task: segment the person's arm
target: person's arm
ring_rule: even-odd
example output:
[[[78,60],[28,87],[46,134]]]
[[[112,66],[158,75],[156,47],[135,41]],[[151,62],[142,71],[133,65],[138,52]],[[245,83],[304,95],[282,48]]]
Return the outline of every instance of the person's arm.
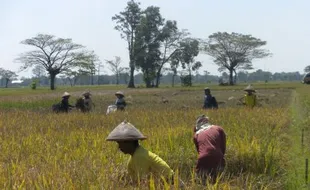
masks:
[[[199,154],[199,149],[198,140],[197,142],[198,135],[194,134],[193,141],[196,149]]]
[[[164,176],[166,180],[172,181],[174,172],[173,171],[165,161],[155,154],[150,152],[149,155],[151,170],[153,173],[154,174],[160,176]]]

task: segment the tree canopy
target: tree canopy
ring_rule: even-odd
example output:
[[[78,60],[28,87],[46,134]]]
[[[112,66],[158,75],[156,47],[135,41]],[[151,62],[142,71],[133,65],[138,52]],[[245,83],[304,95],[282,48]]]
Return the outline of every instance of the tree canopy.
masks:
[[[271,55],[269,51],[265,49],[260,48],[268,43],[265,41],[263,41],[250,35],[246,35],[237,33],[218,32],[209,36],[209,39],[207,40],[203,49],[209,56],[213,57],[214,61],[219,67],[219,71],[228,70],[230,75],[229,79],[232,86],[234,84],[233,77],[233,71],[235,74],[237,69],[247,70],[252,69],[252,61],[255,59],[259,59],[267,57]]]
[[[84,46],[77,44],[73,43],[71,39],[58,38],[52,35],[43,34],[39,34],[32,38],[27,39],[21,42],[21,44],[31,46],[36,49],[24,53],[19,56],[16,60],[19,62],[23,63],[22,70],[35,66],[40,65],[44,67],[49,74],[51,79],[50,87],[53,91],[55,89],[54,82],[56,75],[65,71],[77,68],[93,68],[92,63],[93,65],[94,54],[93,52],[89,52],[85,50]]]

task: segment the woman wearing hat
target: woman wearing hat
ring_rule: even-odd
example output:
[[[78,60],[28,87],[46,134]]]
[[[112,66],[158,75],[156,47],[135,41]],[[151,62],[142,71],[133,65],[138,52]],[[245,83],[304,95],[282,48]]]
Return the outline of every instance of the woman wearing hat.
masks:
[[[222,127],[209,124],[209,118],[204,115],[202,115],[197,118],[195,127],[194,128],[194,138],[193,138],[196,149],[199,155],[196,167],[196,172],[199,179],[201,183],[205,184],[208,177],[212,183],[215,183],[218,172],[223,169],[225,165],[225,161],[224,157],[226,149],[226,135]]]
[[[94,105],[90,96],[91,96],[91,93],[87,91],[88,92],[84,92],[83,95],[84,109],[83,107],[82,112],[90,112],[92,109]]]
[[[247,92],[244,97],[244,104],[249,107],[251,108],[255,107],[257,103],[257,99],[255,94],[254,93],[256,92],[254,88],[253,89],[252,85],[249,85],[243,90]]]
[[[138,180],[144,179],[150,174],[159,179],[162,176],[164,176],[166,180],[172,182],[173,175],[174,173],[172,169],[168,165],[165,161],[155,154],[147,150],[140,145],[138,141],[141,140],[145,140],[146,138],[142,133],[131,124],[125,121],[118,125],[108,136],[106,140],[109,141],[116,141],[118,144],[120,152],[121,150],[125,154],[129,154],[130,158],[128,164],[128,172],[129,176],[133,182],[138,182]]]
[[[117,105],[117,110],[124,110],[126,106],[126,103],[124,97],[125,97],[123,92],[119,91],[115,93],[115,95],[117,98],[117,99],[115,103],[116,107]]]
[[[71,95],[67,92],[65,92],[62,97],[61,105],[60,107],[60,111],[68,113],[69,109],[75,107],[69,104],[69,99]]]

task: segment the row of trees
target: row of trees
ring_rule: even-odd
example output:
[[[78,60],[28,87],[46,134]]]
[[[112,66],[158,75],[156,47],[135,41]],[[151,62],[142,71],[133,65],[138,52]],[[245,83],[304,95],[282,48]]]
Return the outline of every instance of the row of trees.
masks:
[[[81,75],[74,79],[74,83],[71,83],[69,78],[65,76],[61,75],[55,78],[55,85],[91,85],[92,81],[94,81],[94,84],[102,85],[109,84],[128,84],[129,78],[129,73],[121,73],[118,77],[118,79],[116,75],[108,75],[106,74],[90,76],[92,75]],[[259,69],[255,71],[250,73],[242,71],[237,73],[236,81],[237,83],[254,82],[261,81],[259,82],[270,81],[301,81],[304,75],[298,72],[289,72],[273,73]],[[227,72],[223,72],[221,76],[211,75],[205,70],[203,74],[194,73],[192,78],[193,82],[197,84],[208,83],[218,83],[221,77],[225,81],[229,81],[229,75]],[[45,74],[41,75],[37,75],[33,71],[33,77],[29,78],[24,77],[21,79],[22,83],[13,85],[25,86],[29,86],[33,81],[37,81],[37,84],[41,86],[47,86],[50,84],[50,80],[49,76]],[[164,73],[161,78],[161,84],[165,86],[182,85],[182,80],[181,75],[174,76],[173,72],[169,71]],[[144,79],[143,73],[138,73],[134,76],[136,85],[141,85],[144,83]],[[0,80],[0,86],[5,86],[7,81],[5,78]]]
[[[152,81],[156,78],[155,86],[158,87],[162,71],[166,63],[170,63],[169,70],[175,70],[181,65],[183,70],[187,71],[187,78],[189,78],[191,85],[192,71],[198,70],[202,66],[201,62],[194,60],[200,51],[210,56],[214,59],[214,63],[219,66],[219,71],[229,70],[230,85],[234,84],[233,76],[237,70],[248,70],[252,69],[252,60],[267,57],[271,55],[268,50],[260,48],[266,44],[266,42],[251,36],[235,33],[218,32],[211,35],[207,40],[203,40],[191,37],[187,30],[180,30],[177,25],[177,22],[173,20],[165,20],[160,13],[160,8],[155,6],[150,6],[142,10],[139,2],[132,0],[127,3],[127,7],[121,12],[115,15],[112,19],[116,24],[115,29],[121,33],[121,37],[127,41],[129,57],[130,79],[128,87],[135,87],[134,82],[134,73],[136,69],[141,69],[144,75],[146,86],[150,86]]]
[[[219,67],[219,72],[227,71],[229,82],[232,86],[235,82],[237,77],[237,72],[245,72],[252,69],[252,60],[272,56],[268,50],[262,48],[267,42],[249,35],[236,33],[218,32],[211,35],[206,39],[202,39],[191,37],[188,30],[179,28],[176,20],[168,20],[162,17],[159,7],[152,6],[142,9],[139,2],[130,0],[124,10],[112,17],[112,19],[115,23],[115,29],[121,34],[121,38],[127,42],[128,46],[129,62],[128,67],[121,67],[121,58],[116,56],[114,60],[105,60],[110,70],[115,74],[117,85],[121,75],[128,76],[128,88],[135,88],[135,71],[141,71],[143,75],[143,81],[147,87],[158,87],[163,76],[163,74],[168,72],[172,73],[172,82],[179,75],[182,82],[191,85],[193,78],[193,73],[197,72],[202,66],[202,62],[195,60],[199,53],[206,54],[213,58],[214,63]],[[50,88],[55,90],[55,80],[56,76],[69,80],[71,85],[74,85],[81,76],[91,76],[91,84],[95,83],[94,79],[95,75],[100,76],[100,71],[103,65],[96,54],[92,51],[87,50],[84,46],[74,43],[69,39],[59,38],[52,35],[40,34],[35,37],[22,41],[21,44],[31,46],[35,49],[22,54],[15,60],[22,64],[22,71],[31,67],[39,78],[41,73],[48,73],[50,80]],[[98,76],[97,84],[100,81]]]

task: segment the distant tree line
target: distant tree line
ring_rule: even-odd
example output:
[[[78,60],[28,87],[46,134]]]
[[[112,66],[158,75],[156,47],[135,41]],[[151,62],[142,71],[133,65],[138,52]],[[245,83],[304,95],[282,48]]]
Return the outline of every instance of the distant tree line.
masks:
[[[79,85],[109,85],[107,84],[116,85],[118,84],[123,85],[127,85],[129,80],[129,73],[120,73],[117,80],[116,75],[94,75],[92,76],[88,74],[80,75],[74,79],[74,83],[72,83],[71,79],[64,77],[55,77],[55,85],[72,85],[70,86]],[[301,81],[304,75],[298,72],[289,72],[273,73],[259,69],[254,72],[249,73],[247,72],[241,71],[237,73],[236,83],[260,82],[283,81]],[[211,75],[207,72],[204,72],[204,74],[193,74],[192,79],[192,84],[206,84],[210,83],[217,84],[221,78],[224,80],[229,81],[229,73],[223,72],[221,76]],[[37,82],[38,86],[50,86],[50,78],[47,74],[43,74],[39,76],[34,74],[31,78],[22,77],[21,79],[22,83],[18,84],[11,84],[11,80],[8,84],[15,86],[29,86],[33,81]],[[168,72],[161,76],[160,83],[164,86],[182,85],[182,75],[176,75],[172,72]],[[143,73],[139,73],[134,76],[135,83],[139,86],[145,86],[144,77]],[[5,88],[7,80],[4,77],[0,81],[0,85]]]

